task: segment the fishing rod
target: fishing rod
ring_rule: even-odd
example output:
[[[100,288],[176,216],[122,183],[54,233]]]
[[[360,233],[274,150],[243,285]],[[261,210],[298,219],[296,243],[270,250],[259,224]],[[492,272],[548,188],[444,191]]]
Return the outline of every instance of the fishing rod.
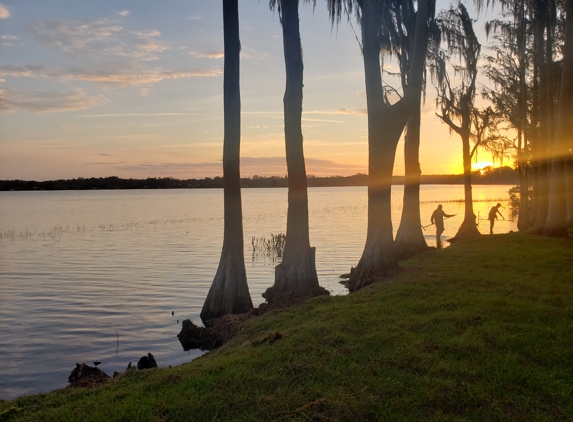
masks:
[[[421,226],[421,227],[425,232],[425,229],[435,224],[436,223],[432,223],[430,224],[425,226]]]
[[[429,224],[425,226],[421,226],[424,231],[425,231],[425,229],[433,225],[435,225],[435,223],[430,223],[432,224]],[[446,219],[451,218],[456,216],[458,214],[456,214],[446,217],[443,218]]]

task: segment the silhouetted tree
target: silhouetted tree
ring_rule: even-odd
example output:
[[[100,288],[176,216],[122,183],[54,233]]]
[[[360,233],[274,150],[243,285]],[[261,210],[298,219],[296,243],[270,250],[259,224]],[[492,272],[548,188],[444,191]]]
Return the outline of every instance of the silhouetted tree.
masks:
[[[425,90],[425,83],[423,89],[417,92],[417,98],[413,101],[410,116],[407,122],[404,146],[404,154],[405,170],[403,204],[400,224],[396,235],[395,244],[396,254],[399,259],[405,259],[428,248],[426,241],[422,232],[420,210],[420,189],[421,171],[419,159],[422,95]],[[397,25],[404,48],[398,48],[393,52],[398,58],[402,75],[407,75],[410,64],[409,60],[414,53],[415,39],[412,35],[415,31],[416,17],[413,1],[410,0],[404,3],[408,6],[401,8],[402,13],[397,15],[400,20]],[[435,24],[434,19],[435,4],[433,2],[429,5],[432,9],[428,15],[427,30],[428,42],[440,42],[439,30]],[[405,90],[407,85],[407,79],[402,77],[402,89]]]
[[[315,248],[310,248],[309,233],[307,183],[303,146],[303,139],[301,122],[303,94],[303,63],[298,10],[299,0],[271,0],[269,4],[272,9],[278,6],[282,26],[286,76],[286,87],[283,101],[284,107],[285,140],[288,177],[288,205],[286,238],[282,262],[275,269],[275,283],[263,295],[269,303],[279,301],[286,296],[304,297],[329,293],[319,286],[315,263]]]
[[[224,134],[223,161],[224,189],[224,239],[221,257],[217,271],[201,312],[201,318],[205,323],[214,318],[227,314],[243,312],[253,307],[247,284],[244,256],[241,191],[240,184],[240,148],[241,126],[240,82],[239,72],[240,52],[238,0],[223,0],[224,42]]]
[[[431,67],[437,90],[437,104],[441,113],[436,113],[440,119],[461,137],[464,177],[464,194],[465,206],[464,219],[456,235],[452,240],[467,237],[480,235],[476,222],[476,217],[473,211],[473,204],[471,180],[471,159],[472,155],[470,143],[473,117],[472,113],[476,91],[476,80],[478,73],[478,62],[481,46],[473,29],[473,23],[464,5],[458,2],[457,6],[441,13],[438,19],[438,23],[442,32],[442,36],[447,42],[449,53],[441,50],[436,53]],[[458,55],[460,59],[460,65],[454,67],[460,81],[455,87],[452,83],[448,71],[448,65],[451,55]]]
[[[532,165],[534,177],[533,184],[533,229],[539,233],[543,232],[547,218],[549,202],[549,170],[550,148],[553,142],[554,130],[555,93],[554,89],[555,69],[553,57],[554,51],[554,36],[556,25],[556,5],[554,0],[531,0],[533,22],[534,40],[533,56],[536,79],[534,85],[534,102],[533,106],[535,114],[534,124],[536,128],[536,133],[532,140]]]
[[[368,223],[366,243],[361,259],[351,275],[349,283],[349,291],[355,291],[373,282],[381,279],[399,269],[394,247],[391,214],[391,183],[397,145],[414,104],[419,107],[419,93],[422,88],[422,82],[427,45],[426,31],[428,16],[432,10],[429,0],[419,0],[416,16],[415,33],[409,35],[414,45],[408,75],[401,75],[407,78],[407,84],[402,98],[392,105],[383,91],[380,57],[381,47],[392,43],[401,44],[401,36],[396,13],[403,7],[408,7],[409,3],[401,0],[327,0],[332,20],[338,22],[344,10],[349,14],[356,8],[361,28],[361,43],[364,65],[368,118],[369,174],[368,197]]]
[[[482,92],[483,96],[491,101],[496,112],[507,125],[507,129],[512,129],[516,131],[517,135],[513,146],[516,153],[517,172],[520,179],[520,209],[517,225],[520,230],[526,230],[531,227],[530,208],[528,189],[529,182],[530,134],[531,109],[530,105],[531,90],[527,88],[531,78],[531,72],[527,71],[531,63],[531,55],[527,53],[526,35],[529,31],[522,14],[514,11],[513,16],[517,15],[513,22],[496,20],[488,23],[486,27],[486,32],[494,31],[494,43],[490,48],[495,55],[485,57],[484,73],[493,84],[492,88],[485,87]],[[524,4],[521,0],[520,7]]]
[[[555,138],[552,146],[548,208],[547,220],[544,229],[544,233],[551,236],[567,236],[568,217],[568,198],[570,202],[573,189],[572,179],[567,180],[567,166],[571,164],[573,149],[573,0],[566,0],[566,7],[565,44],[564,44],[561,81]]]

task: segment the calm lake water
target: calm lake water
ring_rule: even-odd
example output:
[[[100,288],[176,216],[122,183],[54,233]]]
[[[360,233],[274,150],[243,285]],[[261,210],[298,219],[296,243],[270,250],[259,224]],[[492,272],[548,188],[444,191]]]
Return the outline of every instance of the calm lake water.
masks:
[[[67,386],[67,377],[76,363],[102,361],[100,368],[110,375],[115,371],[123,372],[129,362],[135,363],[150,351],[161,366],[182,364],[200,355],[199,351],[184,352],[176,336],[185,317],[200,323],[199,313],[216,271],[223,241],[223,190],[151,190],[0,192],[0,363],[0,399],[10,399],[26,394],[50,391]],[[311,245],[316,247],[316,263],[320,284],[336,295],[347,293],[338,278],[358,262],[365,242],[367,218],[367,192],[365,187],[309,188]],[[286,231],[287,189],[243,189],[245,256],[249,288],[255,306],[264,301],[260,294],[274,282],[274,261],[253,256],[251,241],[253,236],[266,238]],[[421,211],[423,224],[429,224],[432,211],[442,202],[446,213],[459,215],[446,221],[444,239],[455,235],[463,214],[463,186],[426,185],[421,188]],[[485,219],[491,206],[499,201],[504,205],[503,214],[509,219],[507,204],[509,186],[474,186],[475,212]],[[396,185],[393,189],[393,219],[395,232],[399,225],[403,187]],[[496,225],[496,234],[516,230],[516,221],[500,220]],[[435,247],[435,237],[431,226],[426,233],[427,244]],[[481,221],[480,232],[489,233],[489,222]]]

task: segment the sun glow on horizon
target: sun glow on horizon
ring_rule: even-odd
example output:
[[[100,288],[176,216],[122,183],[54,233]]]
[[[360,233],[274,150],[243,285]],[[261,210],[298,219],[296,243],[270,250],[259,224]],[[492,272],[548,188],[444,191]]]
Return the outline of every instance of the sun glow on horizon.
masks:
[[[493,162],[489,161],[480,161],[476,163],[472,163],[471,168],[472,166],[472,171],[477,171],[479,170],[482,174],[484,170],[484,169],[488,167],[492,167],[493,169],[494,165]]]

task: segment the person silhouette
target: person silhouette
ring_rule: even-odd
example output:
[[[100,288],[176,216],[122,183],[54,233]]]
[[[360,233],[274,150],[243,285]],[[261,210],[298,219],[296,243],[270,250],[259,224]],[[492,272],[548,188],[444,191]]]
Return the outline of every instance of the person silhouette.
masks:
[[[436,225],[436,237],[439,241],[441,235],[444,230],[444,218],[450,218],[456,215],[449,215],[444,212],[440,203],[437,208],[432,214],[431,219],[431,223]]]
[[[489,212],[488,219],[490,222],[490,235],[494,234],[493,233],[493,229],[495,221],[497,218],[497,214],[499,214],[504,220],[505,218],[498,209],[502,206],[499,202],[497,205],[491,208]]]

